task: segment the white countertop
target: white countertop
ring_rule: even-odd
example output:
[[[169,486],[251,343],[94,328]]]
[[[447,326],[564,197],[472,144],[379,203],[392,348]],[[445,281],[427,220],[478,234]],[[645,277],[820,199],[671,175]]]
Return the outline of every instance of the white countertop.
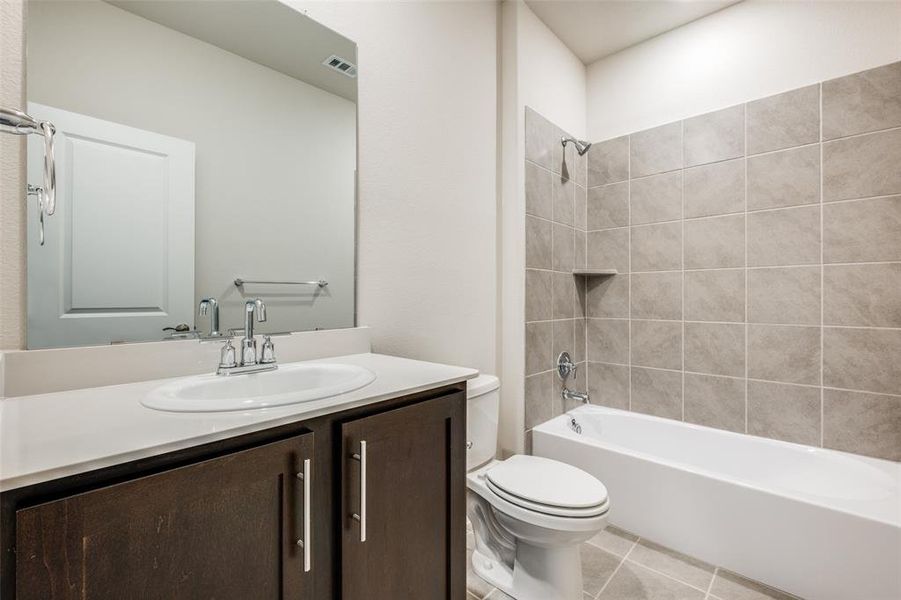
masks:
[[[236,412],[202,413],[169,413],[146,408],[139,401],[149,390],[176,378],[0,399],[0,491],[17,488],[282,425],[470,379],[478,375],[477,370],[375,354],[356,354],[308,361],[359,365],[376,373],[375,381],[360,389],[334,397],[275,408]]]

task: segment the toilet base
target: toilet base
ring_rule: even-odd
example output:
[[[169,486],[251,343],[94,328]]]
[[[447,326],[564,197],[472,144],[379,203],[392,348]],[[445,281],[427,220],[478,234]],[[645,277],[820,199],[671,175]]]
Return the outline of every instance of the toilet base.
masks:
[[[517,546],[513,568],[474,550],[472,556],[472,566],[475,573],[489,584],[499,589],[516,600],[582,600],[582,578],[580,548],[575,546],[552,548],[534,546],[520,542]]]

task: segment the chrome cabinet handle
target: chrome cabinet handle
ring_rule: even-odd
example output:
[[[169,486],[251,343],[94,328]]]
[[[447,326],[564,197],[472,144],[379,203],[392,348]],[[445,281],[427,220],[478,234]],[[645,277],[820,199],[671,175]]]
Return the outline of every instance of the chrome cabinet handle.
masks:
[[[303,554],[304,572],[309,572],[311,569],[311,554],[312,544],[311,527],[312,513],[311,486],[311,463],[310,459],[305,459],[303,463],[303,471],[296,475],[303,483],[303,538],[297,540],[296,544],[303,549]]]
[[[360,462],[360,510],[359,514],[355,513],[352,515],[353,519],[359,522],[360,526],[360,542],[366,542],[367,497],[367,487],[366,483],[367,463],[367,444],[365,440],[360,441],[360,454],[352,454],[352,458]]]

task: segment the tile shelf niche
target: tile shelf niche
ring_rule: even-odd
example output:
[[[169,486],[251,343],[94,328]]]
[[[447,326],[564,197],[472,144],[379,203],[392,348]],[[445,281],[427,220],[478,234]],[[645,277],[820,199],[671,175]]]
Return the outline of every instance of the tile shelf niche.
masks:
[[[617,275],[618,271],[615,269],[573,269],[572,274],[575,276],[589,277],[596,276],[603,277]]]

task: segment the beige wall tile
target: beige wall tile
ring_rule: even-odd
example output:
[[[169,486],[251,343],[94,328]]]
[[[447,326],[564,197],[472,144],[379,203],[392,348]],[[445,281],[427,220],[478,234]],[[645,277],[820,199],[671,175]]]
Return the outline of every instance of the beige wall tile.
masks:
[[[549,170],[554,167],[554,152],[559,144],[559,136],[557,136],[557,128],[550,122],[532,109],[526,107],[525,116],[525,158]]]
[[[553,221],[572,226],[574,223],[574,204],[575,184],[570,180],[563,178],[559,175],[554,174],[552,177],[553,186],[552,190],[553,198]]]
[[[851,202],[830,203],[823,206],[824,263],[850,262],[893,261],[901,260],[901,196],[895,196]]]
[[[745,210],[745,159],[738,159],[690,168],[684,171],[684,218],[708,216],[741,212]]]
[[[529,429],[553,417],[553,376],[551,372],[525,377],[524,410],[524,427]]]
[[[763,209],[820,203],[820,145],[812,145],[803,147],[750,157],[747,166],[747,190],[749,210]]]
[[[573,164],[573,168],[569,175],[575,182],[575,183],[583,187],[587,187],[587,180],[588,158],[587,154],[581,156],[576,152],[574,147],[570,143],[567,147],[568,150],[572,148],[573,160],[567,164]]]
[[[627,410],[629,406],[630,370],[629,366],[598,363],[588,363],[587,370],[588,388],[592,404]]]
[[[731,215],[727,216],[684,221],[684,263],[686,269],[721,268],[745,266],[745,215]]]
[[[627,226],[629,222],[629,182],[622,182],[598,187],[588,188],[587,225],[588,230],[599,230]]]
[[[652,273],[632,274],[631,279],[631,317],[641,319],[652,319],[677,320],[682,318],[681,290],[682,286],[682,272],[662,272]]]
[[[623,181],[629,178],[629,139],[627,135],[609,140],[595,143],[587,154],[588,164],[588,187]]]
[[[823,201],[830,201],[897,194],[901,193],[901,171],[898,167],[901,162],[901,128],[827,142],[823,144]]]
[[[622,228],[587,233],[587,263],[589,268],[605,269],[610,268],[615,269],[622,273],[629,273],[629,233],[628,228]]]
[[[531,375],[549,370],[553,367],[551,358],[553,340],[552,335],[552,321],[547,321],[526,323],[525,332],[526,376]]]
[[[633,225],[676,220],[680,219],[682,215],[682,171],[675,171],[658,175],[630,180],[630,199],[631,221]]]
[[[748,214],[748,266],[768,266],[814,264],[820,263],[820,208],[816,206],[799,207],[752,213]]]
[[[829,139],[901,126],[901,61],[828,81],[823,83],[823,139]]]
[[[782,149],[817,142],[819,138],[819,113],[820,109],[819,88],[817,84],[779,94],[748,103],[748,149],[751,154]]]
[[[768,323],[810,325],[819,325],[821,318],[821,267],[793,267],[748,269],[748,283],[749,323]]]
[[[820,385],[820,359],[821,353],[820,328],[795,326],[750,324],[748,328],[748,377],[770,381],[816,385]]]
[[[553,216],[552,197],[552,173],[526,160],[525,167],[525,183],[526,213],[550,220]]]
[[[631,320],[631,364],[639,366],[663,368],[668,369],[682,369],[682,321],[653,321]]]
[[[587,341],[588,360],[592,362],[602,362],[624,364],[628,364],[629,356],[629,321],[617,319],[587,319]]]
[[[630,236],[631,268],[632,272],[677,270],[682,268],[682,222],[672,222],[648,225],[636,226],[631,228]]]
[[[552,318],[552,273],[548,271],[541,271],[527,268],[525,279],[525,315],[526,321],[548,320]]]
[[[854,329],[831,327],[825,327],[824,332],[824,385],[837,388],[901,395],[901,361],[901,329]]]
[[[570,273],[575,266],[575,234],[574,229],[568,226],[555,223],[552,228],[552,241],[553,255],[552,260],[553,270]]]
[[[587,190],[584,186],[576,185],[575,187],[574,202],[574,227],[583,231],[587,229]]]
[[[897,461],[901,461],[901,396],[880,395],[829,389],[824,389],[823,422],[823,443],[824,447]]]
[[[587,264],[587,235],[585,231],[576,230],[575,237],[574,264],[576,268],[585,268]]]
[[[851,265],[828,265],[824,267],[824,325],[839,325],[889,327],[901,328],[901,263],[885,263],[883,264]]]
[[[682,419],[682,372],[667,371],[637,367],[632,367],[631,372],[632,389],[631,396],[631,410],[638,412],[674,419]]]
[[[745,429],[745,396],[746,384],[744,379],[686,373],[684,384],[684,417],[685,421],[701,425],[743,433]]]
[[[526,216],[526,228],[525,232],[526,254],[526,267],[531,268],[550,269],[552,264],[551,235],[551,222],[531,216]]]
[[[630,145],[631,177],[635,178],[678,169],[682,167],[682,122],[676,122],[635,133],[630,136]]]
[[[695,271],[686,271],[684,275],[685,280],[684,301],[685,319],[693,321],[711,321],[744,322],[745,318],[745,269],[731,269],[729,270]]]
[[[587,291],[586,313],[588,317],[629,318],[629,284],[630,274],[619,274],[611,277],[591,277],[586,279]]]
[[[686,167],[741,157],[744,153],[744,118],[745,105],[739,105],[684,120],[684,158]]]
[[[576,281],[571,273],[567,273],[553,272],[552,277],[552,318],[556,320],[561,319],[570,319],[577,316],[577,296]]]
[[[563,352],[568,352],[577,365],[579,361],[576,355],[575,338],[575,322],[581,323],[581,320],[558,320],[553,322],[553,342],[548,369],[552,369],[556,364],[557,357]]]
[[[685,370],[699,373],[734,376],[745,376],[745,325],[739,324],[703,323],[685,322]]]
[[[748,381],[748,433],[797,443],[819,446],[820,434],[820,388],[755,381]]]
[[[587,362],[586,341],[586,322],[584,318],[574,320],[574,340],[572,354],[572,360],[578,364]],[[552,359],[557,360],[555,355]]]

